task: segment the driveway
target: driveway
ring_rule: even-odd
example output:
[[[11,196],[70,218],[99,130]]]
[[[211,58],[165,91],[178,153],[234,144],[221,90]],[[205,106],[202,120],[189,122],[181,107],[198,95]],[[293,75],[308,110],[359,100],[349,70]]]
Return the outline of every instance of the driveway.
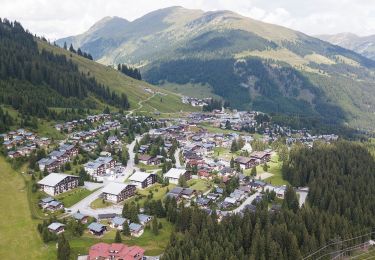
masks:
[[[246,205],[250,205],[257,196],[260,195],[260,192],[257,192],[247,198],[240,206],[235,209],[231,211],[228,212],[233,213],[235,213],[233,214],[239,213],[244,209]]]

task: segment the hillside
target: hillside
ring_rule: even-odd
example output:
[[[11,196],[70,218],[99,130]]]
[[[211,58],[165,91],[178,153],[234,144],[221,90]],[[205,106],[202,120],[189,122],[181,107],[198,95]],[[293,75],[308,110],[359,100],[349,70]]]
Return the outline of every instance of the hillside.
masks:
[[[316,37],[320,39],[339,46],[352,50],[368,58],[375,60],[375,35],[363,36],[359,36],[355,34],[351,33],[338,33],[340,34],[326,35],[317,35]]]
[[[73,117],[83,116],[89,110],[100,113],[107,106],[114,110],[122,110],[139,111],[143,106],[148,105],[146,112],[158,111],[163,112],[177,112],[181,110],[191,108],[182,104],[179,96],[167,91],[163,91],[144,82],[132,79],[115,70],[68,51],[52,45],[41,39],[35,38],[29,33],[17,22],[12,23],[5,19],[0,24],[0,103],[2,107],[0,114],[0,126],[2,132],[11,125],[21,122],[23,127],[31,126],[36,127],[37,123],[36,118],[50,120],[69,120]],[[16,121],[15,117],[23,117]]]
[[[313,117],[330,124],[342,124],[374,130],[375,114],[375,95],[374,72],[375,62],[356,53],[284,27],[265,23],[227,11],[204,12],[200,10],[192,10],[179,7],[171,7],[152,12],[132,22],[125,21],[118,18],[107,18],[94,26],[84,34],[59,40],[57,44],[72,43],[91,53],[96,60],[104,64],[125,63],[141,67],[143,79],[151,83],[167,86],[173,85],[167,89],[182,89],[175,85],[186,86],[196,85],[205,88],[205,93],[211,92],[228,100],[233,107],[243,109],[254,109],[272,113]],[[117,30],[111,30],[115,22]]]

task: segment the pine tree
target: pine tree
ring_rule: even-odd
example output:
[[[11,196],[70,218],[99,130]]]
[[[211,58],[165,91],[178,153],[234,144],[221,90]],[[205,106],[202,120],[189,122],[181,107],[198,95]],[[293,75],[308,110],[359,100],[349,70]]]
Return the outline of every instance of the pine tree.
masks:
[[[58,240],[57,258],[59,260],[69,260],[70,258],[70,247],[69,243],[65,238],[64,234],[60,234]]]
[[[159,234],[159,230],[158,223],[156,216],[154,216],[152,222],[152,231],[154,235],[158,235]]]
[[[121,234],[119,230],[117,230],[116,233],[114,241],[116,243],[121,243],[122,241]]]
[[[129,236],[131,235],[129,226],[128,221],[125,221],[123,225],[123,229],[122,231],[125,236]]]

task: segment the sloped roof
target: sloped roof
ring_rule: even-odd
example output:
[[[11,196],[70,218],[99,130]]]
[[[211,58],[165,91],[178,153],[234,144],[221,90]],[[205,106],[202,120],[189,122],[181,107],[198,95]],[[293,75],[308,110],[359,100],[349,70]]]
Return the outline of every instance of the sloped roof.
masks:
[[[38,182],[38,184],[42,185],[51,186],[55,186],[66,178],[69,177],[73,177],[78,178],[77,176],[64,174],[60,173],[51,173]]]
[[[121,193],[128,185],[128,184],[113,182],[111,182],[105,186],[102,191],[104,193],[115,195],[117,195]]]

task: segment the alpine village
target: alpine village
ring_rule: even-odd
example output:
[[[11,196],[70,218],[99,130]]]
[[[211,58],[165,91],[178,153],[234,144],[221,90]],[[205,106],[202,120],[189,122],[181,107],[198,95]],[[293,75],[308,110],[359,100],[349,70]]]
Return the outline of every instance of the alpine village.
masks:
[[[362,54],[287,28],[254,20],[231,11],[203,11],[174,6],[154,11],[131,22],[119,17],[105,17],[82,34],[53,41],[30,31],[19,22],[5,17],[0,19],[0,255],[0,259],[157,260],[252,260],[375,259],[375,60]]]

